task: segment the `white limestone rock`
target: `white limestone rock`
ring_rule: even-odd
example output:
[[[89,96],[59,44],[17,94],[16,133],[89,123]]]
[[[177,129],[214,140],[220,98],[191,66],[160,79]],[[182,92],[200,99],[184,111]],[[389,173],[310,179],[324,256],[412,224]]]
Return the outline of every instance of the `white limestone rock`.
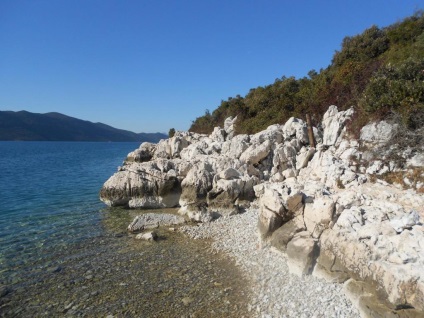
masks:
[[[227,137],[226,136],[227,140],[231,140],[234,136],[235,132],[235,124],[237,120],[237,116],[235,117],[229,117],[225,119],[224,124],[224,129],[226,133]]]
[[[219,127],[215,127],[213,131],[210,135],[209,138],[217,142],[219,142],[221,143],[225,141],[226,135],[227,134],[225,130]]]
[[[150,161],[153,157],[156,150],[156,144],[151,143],[147,142],[143,142],[138,149],[135,150],[127,155],[126,161],[129,162],[143,162]]]
[[[156,241],[158,238],[158,236],[156,232],[152,231],[150,232],[149,232],[137,234],[135,238],[138,239],[148,241]]]
[[[268,127],[267,128],[267,129],[250,136],[251,144],[261,144],[267,141],[271,142],[273,144],[278,144],[284,141],[282,127],[281,125],[276,124]]]
[[[245,134],[240,134],[242,135],[237,135],[229,139],[222,144],[221,150],[221,154],[230,158],[236,159],[240,158],[241,154],[249,147],[250,143],[250,138],[249,136]]]
[[[307,149],[305,147],[303,148],[302,148],[300,152],[296,157],[296,169],[300,170],[301,169],[307,166],[309,161],[310,161],[313,156],[315,152],[315,148],[311,148]]]
[[[391,124],[385,121],[371,123],[365,126],[361,129],[360,136],[360,140],[369,143],[383,145],[387,143],[394,137],[397,132],[398,126],[397,124]]]
[[[390,222],[391,225],[397,233],[401,233],[404,229],[408,229],[420,223],[420,216],[417,211],[412,210],[411,212],[405,215],[395,218],[391,219]]]
[[[411,167],[424,167],[424,153],[417,153],[407,161],[407,165]]]
[[[298,233],[294,235],[293,239],[287,244],[287,253],[288,259],[287,263],[290,273],[300,276],[311,274],[315,263],[315,260],[318,255],[318,248],[317,241],[309,236],[309,232],[304,231]]]
[[[270,244],[274,247],[281,251],[285,252],[288,244],[293,238],[296,233],[306,230],[302,215],[299,215],[291,220],[285,223],[280,227],[272,233],[270,240]]]
[[[189,161],[195,161],[201,157],[215,155],[219,155],[221,151],[221,143],[214,140],[208,137],[204,137],[200,141],[191,144],[182,150],[179,154],[180,158]]]
[[[183,224],[187,221],[181,216],[171,214],[153,213],[147,213],[135,217],[133,221],[128,225],[128,231],[133,232],[144,231],[144,230],[157,228],[161,226],[171,226]]]
[[[258,229],[260,236],[263,240],[267,238],[276,230],[283,225],[284,221],[283,217],[278,214],[275,213],[268,209],[264,206],[261,206],[260,211],[260,213],[258,219]]]
[[[180,152],[191,144],[197,142],[202,139],[206,137],[205,135],[187,132],[177,131],[172,138],[162,140],[157,144],[153,159],[162,158],[168,159],[175,158],[180,158]]]
[[[335,208],[335,203],[331,197],[327,196],[323,196],[315,199],[313,203],[306,203],[304,211],[304,221],[307,229],[311,236],[318,238],[324,230],[329,228],[332,221]]]
[[[297,118],[291,117],[284,125],[282,131],[283,129],[283,135],[285,140],[297,139],[298,140],[303,144],[307,144],[309,142],[308,135],[307,127],[306,123],[302,120]]]
[[[350,119],[354,112],[353,108],[349,109],[350,110],[338,112],[337,106],[331,105],[323,117],[322,125],[324,130],[323,137],[323,145],[327,146],[331,146],[336,144],[338,140],[342,137],[342,131],[345,126],[346,122]]]
[[[219,173],[218,175],[220,179],[230,180],[232,179],[236,179],[241,177],[241,173],[237,170],[233,168],[227,168]]]
[[[214,172],[211,164],[207,162],[198,162],[192,166],[186,177],[182,180],[181,184],[182,192],[179,200],[180,210],[181,213],[185,213],[188,211],[201,211],[204,209],[200,207],[202,207],[206,201],[207,193],[212,189],[213,185],[213,180]]]
[[[254,194],[253,187],[256,183],[255,178],[245,176],[241,178],[215,179],[213,189],[208,192],[207,200],[208,206],[208,210],[212,211],[220,215],[230,215],[237,214],[239,210],[239,201],[252,201],[254,198]]]
[[[245,150],[240,157],[240,161],[246,163],[253,164],[257,164],[262,160],[266,158],[270,152],[272,146],[271,141],[267,140],[266,139],[263,143],[259,144],[254,143]]]
[[[161,171],[156,162],[148,161],[150,162],[134,163],[129,166],[125,166],[108,179],[103,186],[100,192],[100,199],[106,204],[110,206],[117,206],[121,205],[133,207],[160,208],[171,207],[175,207],[178,203],[181,193],[180,183],[178,178],[168,175],[166,170],[173,167],[172,163],[166,167],[161,167],[165,169]]]

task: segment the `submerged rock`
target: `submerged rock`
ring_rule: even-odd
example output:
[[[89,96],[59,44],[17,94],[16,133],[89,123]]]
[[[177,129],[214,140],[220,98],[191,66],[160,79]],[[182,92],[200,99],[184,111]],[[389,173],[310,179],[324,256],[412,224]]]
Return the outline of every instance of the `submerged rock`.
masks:
[[[176,215],[170,214],[149,213],[143,214],[135,217],[134,219],[128,227],[128,231],[133,232],[142,231],[148,229],[152,229],[157,228],[161,226],[170,226],[182,224],[186,222],[184,217]]]
[[[138,239],[148,241],[154,241],[158,239],[158,236],[156,232],[155,231],[151,231],[149,232],[137,234],[135,238]]]

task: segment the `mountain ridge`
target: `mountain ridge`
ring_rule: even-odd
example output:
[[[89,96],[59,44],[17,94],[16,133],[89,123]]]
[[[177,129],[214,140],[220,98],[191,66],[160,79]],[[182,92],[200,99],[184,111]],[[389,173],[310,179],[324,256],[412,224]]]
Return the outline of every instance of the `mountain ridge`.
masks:
[[[98,122],[94,123],[90,121],[80,119],[56,112],[43,113],[34,113],[24,110],[20,111],[0,111],[0,141],[107,141],[122,142],[127,141],[144,142],[144,141],[156,143],[160,140],[169,137],[163,133],[137,133],[121,129],[115,128],[106,124]]]

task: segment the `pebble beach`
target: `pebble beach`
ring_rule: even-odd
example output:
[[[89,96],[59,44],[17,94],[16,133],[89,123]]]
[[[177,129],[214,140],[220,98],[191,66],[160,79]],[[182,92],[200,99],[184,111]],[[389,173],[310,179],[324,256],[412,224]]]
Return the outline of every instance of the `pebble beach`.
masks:
[[[284,254],[271,247],[261,244],[257,232],[257,226],[258,210],[250,209],[244,213],[221,218],[213,222],[199,224],[195,226],[186,226],[179,229],[194,239],[213,239],[211,250],[217,253],[223,252],[233,259],[251,283],[251,299],[247,309],[250,317],[302,317],[306,318],[333,317],[360,317],[360,314],[345,295],[341,284],[329,283],[311,276],[299,277],[289,273]]]

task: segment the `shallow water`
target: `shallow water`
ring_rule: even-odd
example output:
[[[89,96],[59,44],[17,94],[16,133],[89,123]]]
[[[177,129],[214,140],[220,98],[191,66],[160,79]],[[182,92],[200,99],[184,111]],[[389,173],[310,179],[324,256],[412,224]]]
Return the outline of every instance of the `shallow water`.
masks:
[[[126,227],[136,214],[147,212],[107,208],[98,200],[98,192],[102,184],[116,169],[127,153],[137,147],[137,143],[36,143],[0,142],[1,157],[0,162],[0,193],[3,203],[0,208],[0,316],[5,317],[71,316],[104,317],[110,314],[119,317],[179,317],[183,316],[202,317],[237,317],[248,316],[245,309],[249,296],[247,281],[239,272],[233,263],[223,255],[210,253],[208,241],[190,240],[179,233],[160,228],[158,242],[144,242],[137,240],[126,232]]]

